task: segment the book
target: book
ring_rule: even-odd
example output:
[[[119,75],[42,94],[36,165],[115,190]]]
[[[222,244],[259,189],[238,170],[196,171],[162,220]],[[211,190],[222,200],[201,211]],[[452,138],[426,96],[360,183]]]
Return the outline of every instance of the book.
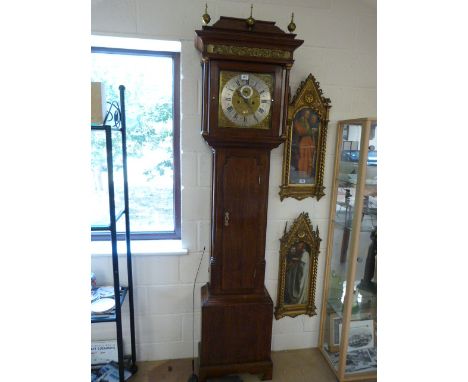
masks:
[[[91,382],[119,382],[119,370],[117,362],[110,362],[99,369],[91,372]],[[129,370],[124,370],[124,380],[129,379],[132,374]]]

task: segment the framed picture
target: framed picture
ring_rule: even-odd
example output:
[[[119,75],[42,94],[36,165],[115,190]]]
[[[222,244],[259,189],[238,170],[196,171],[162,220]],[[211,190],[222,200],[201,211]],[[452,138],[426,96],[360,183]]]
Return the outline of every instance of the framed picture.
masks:
[[[359,350],[349,351],[347,355],[346,362],[346,367],[345,372],[348,373],[362,372],[369,371],[377,366],[376,362],[376,358],[374,359],[371,355],[370,349],[361,349]]]
[[[348,353],[359,350],[375,347],[374,336],[374,320],[356,320],[350,322],[348,340]],[[342,327],[341,323],[339,328],[340,334],[340,338],[341,336]]]
[[[319,84],[310,73],[306,80],[302,82],[288,107],[287,132],[284,150],[282,184],[280,188],[280,198],[291,197],[301,200],[307,197],[316,197],[318,201],[324,194],[323,180],[324,172],[324,163],[326,148],[326,140],[328,124],[328,117],[330,106],[330,99],[323,97]]]
[[[338,352],[340,347],[342,325],[342,321],[341,316],[335,313],[331,313],[329,316],[328,341],[328,350],[331,352]],[[352,320],[350,323],[350,339],[351,337],[351,326],[355,325],[354,322],[366,322],[366,323],[370,321],[374,322],[372,319],[372,312],[362,312],[351,316]],[[352,349],[348,343],[348,351],[355,350],[357,349]],[[353,321],[357,319],[359,321]],[[375,330],[373,332],[375,335]]]
[[[315,295],[317,271],[320,242],[318,227],[314,231],[307,213],[303,212],[299,216],[294,222],[288,232],[286,223],[284,234],[281,239],[279,277],[277,305],[275,309],[275,318],[279,319],[285,316],[289,316],[294,317],[302,314],[306,314],[312,316],[316,314]]]
[[[334,313],[332,313],[329,317],[329,329],[328,350],[331,352],[338,352],[340,347],[340,327],[342,323],[342,319],[341,318],[338,314]]]
[[[360,373],[373,370],[377,367],[377,353],[375,348],[367,348],[369,349],[364,349],[348,352],[346,359],[346,364],[345,373],[354,373],[358,372]],[[339,358],[340,354],[336,352],[334,353],[328,353],[328,356],[333,366],[338,370]]]

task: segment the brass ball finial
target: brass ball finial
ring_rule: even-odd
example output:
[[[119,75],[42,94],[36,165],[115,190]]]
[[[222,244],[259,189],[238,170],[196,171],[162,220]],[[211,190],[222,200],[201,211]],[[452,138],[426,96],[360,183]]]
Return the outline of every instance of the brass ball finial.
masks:
[[[293,12],[291,17],[291,21],[288,26],[289,27],[287,27],[290,33],[293,33],[294,32],[296,28],[296,24],[294,22],[294,12]]]
[[[246,22],[250,30],[254,25],[255,23],[255,19],[252,16],[253,8],[253,4],[251,4],[251,10],[250,17],[246,19]]]
[[[211,18],[209,14],[207,12],[207,2],[205,5],[205,12],[202,16],[202,20],[205,25],[206,25],[210,22]]]

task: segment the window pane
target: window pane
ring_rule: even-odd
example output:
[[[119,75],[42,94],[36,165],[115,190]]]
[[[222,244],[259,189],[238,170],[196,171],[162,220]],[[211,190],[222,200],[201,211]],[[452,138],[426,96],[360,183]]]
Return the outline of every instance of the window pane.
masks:
[[[110,224],[109,205],[108,178],[105,131],[92,131],[91,134],[91,164],[93,184],[91,219],[91,225],[102,225],[109,226]],[[112,163],[114,171],[114,193],[115,209],[117,214],[124,209],[123,178],[123,168],[122,155],[121,134],[113,130],[111,133],[113,146],[113,159]],[[118,229],[124,230],[123,219],[118,222]]]
[[[174,196],[173,105],[173,61],[172,57],[125,54],[114,54],[93,52],[91,81],[104,83],[108,102],[119,101],[118,86],[123,84],[126,89],[125,95],[127,131],[128,173],[131,232],[175,231]],[[104,202],[107,195],[105,151],[98,148],[105,143],[97,137],[92,137],[93,153],[92,162],[94,185],[97,201],[92,209],[102,208],[104,212],[92,211],[96,218],[107,213],[108,203]],[[115,180],[117,206],[121,193],[121,166],[116,165],[117,158],[114,159],[116,173]],[[114,138],[118,146],[114,151],[114,155],[121,156],[121,149],[116,135]]]

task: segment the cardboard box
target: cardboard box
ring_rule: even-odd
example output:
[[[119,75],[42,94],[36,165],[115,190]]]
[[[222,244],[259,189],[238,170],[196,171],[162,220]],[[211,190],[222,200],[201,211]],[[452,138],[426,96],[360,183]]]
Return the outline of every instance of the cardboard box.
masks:
[[[104,84],[100,82],[91,82],[91,123],[99,125],[103,124],[104,119],[107,111],[106,104],[105,91]]]
[[[91,364],[102,364],[107,363],[111,361],[118,361],[118,357],[117,342],[116,340],[105,340],[101,341],[91,341]]]

